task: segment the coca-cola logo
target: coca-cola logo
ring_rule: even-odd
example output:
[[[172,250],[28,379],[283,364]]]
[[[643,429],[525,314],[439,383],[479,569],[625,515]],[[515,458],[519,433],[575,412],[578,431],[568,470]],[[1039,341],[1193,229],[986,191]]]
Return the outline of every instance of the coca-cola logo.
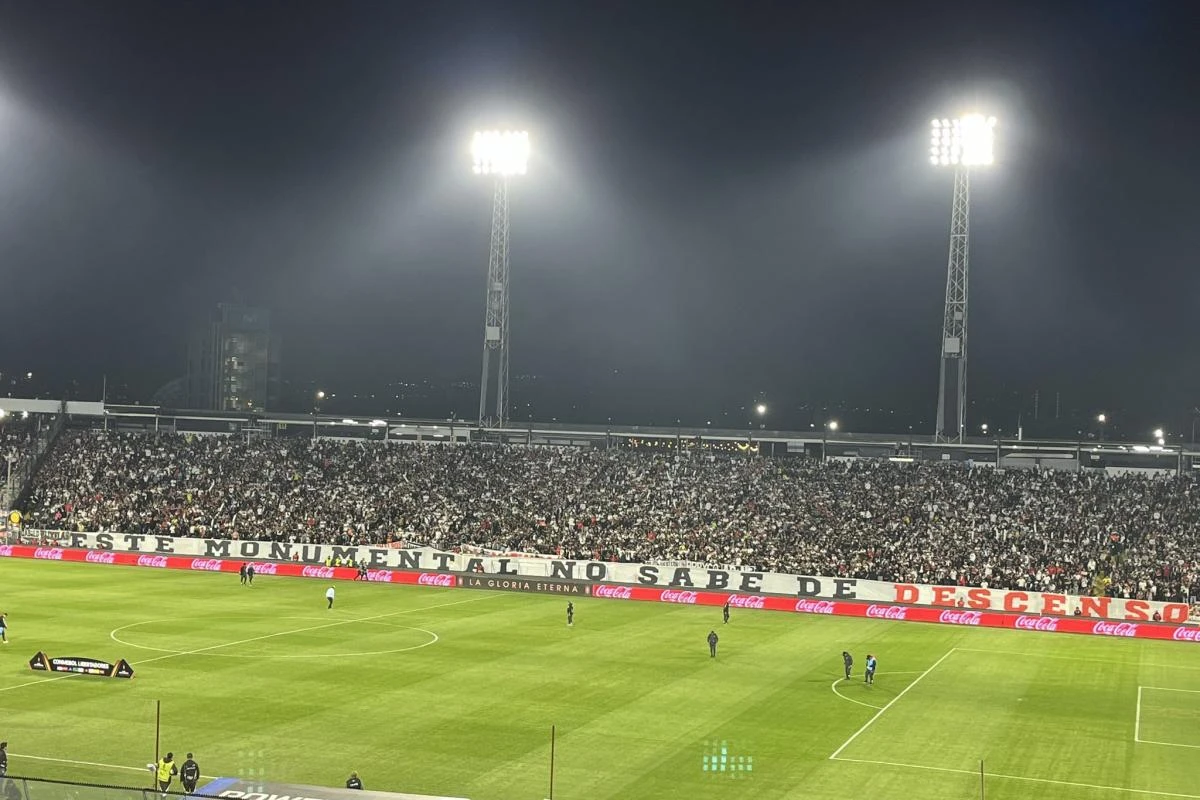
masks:
[[[142,555],[138,557],[137,566],[146,567],[165,568],[169,565],[166,556],[160,556]]]
[[[1187,641],[1200,643],[1200,627],[1177,627],[1173,633],[1172,638],[1177,641]]]
[[[696,604],[698,599],[698,592],[690,591],[664,590],[661,594],[660,601],[665,602],[685,604]]]
[[[1119,623],[1115,623],[1103,621],[1097,621],[1093,627],[1092,632],[1095,635],[1100,635],[1126,637],[1134,637],[1137,635],[1138,625],[1134,623],[1123,622]]]
[[[453,575],[446,573],[422,573],[419,577],[417,583],[421,585],[447,587],[451,587],[455,585]]]
[[[1015,624],[1015,628],[1019,629],[1041,631],[1054,632],[1058,631],[1058,619],[1049,617],[1039,617],[1021,616],[1016,618]]]
[[[85,557],[85,562],[108,564],[116,564],[114,552],[106,552],[88,551]]]
[[[633,598],[632,592],[632,588],[627,586],[619,586],[599,585],[594,588],[593,592],[593,596],[615,599],[624,599],[628,600]]]
[[[731,607],[754,609],[764,609],[765,598],[761,596],[743,596],[733,595],[728,598],[728,602]]]
[[[9,545],[0,546],[0,557],[13,557],[14,553],[13,546]]]
[[[833,615],[835,607],[833,602],[825,600],[814,600],[805,598],[797,601],[795,608],[795,612],[818,614],[824,614]]]
[[[866,615],[869,618],[873,618],[895,620],[907,620],[907,607],[887,606],[872,605],[867,608]]]
[[[34,554],[35,559],[58,560],[62,560],[64,555],[64,550],[60,548],[36,548]]]
[[[212,559],[193,559],[189,568],[193,570],[212,571],[221,571],[223,564],[222,560]]]
[[[976,611],[957,611],[947,610],[940,613],[939,622],[946,624],[968,625],[973,626],[979,626],[982,619],[982,612]]]
[[[367,570],[367,577],[369,581],[386,582],[393,582],[393,573],[388,570]]]
[[[301,576],[305,577],[326,578],[333,578],[335,573],[333,567],[315,566],[305,566],[302,570]]]
[[[262,575],[274,575],[278,574],[278,565],[274,563],[258,563],[253,565],[256,573]]]

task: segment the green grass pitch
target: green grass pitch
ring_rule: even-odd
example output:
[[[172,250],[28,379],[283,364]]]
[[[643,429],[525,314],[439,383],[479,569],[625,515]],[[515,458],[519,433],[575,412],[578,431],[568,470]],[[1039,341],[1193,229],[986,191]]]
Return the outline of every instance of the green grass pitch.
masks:
[[[1200,796],[1200,648],[1188,643],[1150,642],[746,611],[722,626],[720,609],[576,598],[576,626],[565,626],[566,598],[340,582],[336,607],[326,611],[323,581],[261,576],[247,589],[233,575],[2,560],[0,564],[0,611],[8,611],[11,643],[0,647],[0,738],[9,740],[11,774],[142,786],[148,781],[144,765],[153,758],[155,700],[162,701],[162,749],[195,753],[205,774],[336,787],[355,769],[370,789],[493,800],[533,800],[549,796],[550,725],[557,726],[555,798],[739,798],[961,800],[978,797],[981,758],[990,800],[1117,800]],[[130,660],[138,674],[132,682],[31,672],[27,660],[40,649],[51,655]],[[866,688],[859,671],[868,651],[880,659],[877,684]],[[856,680],[840,682],[842,649],[856,656]],[[704,638],[712,628],[721,635],[719,658],[710,660]]]

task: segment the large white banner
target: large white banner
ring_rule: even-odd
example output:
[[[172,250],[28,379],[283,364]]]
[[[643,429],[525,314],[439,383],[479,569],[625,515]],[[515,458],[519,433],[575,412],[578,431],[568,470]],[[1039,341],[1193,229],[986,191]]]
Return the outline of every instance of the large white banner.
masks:
[[[427,548],[399,549],[392,548],[241,540],[219,540],[110,533],[26,532],[26,535],[56,541],[62,547],[253,560],[272,560],[324,564],[329,559],[352,560],[369,568],[474,573],[564,579],[750,594],[769,594],[837,600],[853,600],[1030,613],[1146,621],[1157,618],[1172,622],[1186,622],[1190,611],[1186,604],[968,587],[899,584],[877,581],[699,567],[497,556],[445,552]]]

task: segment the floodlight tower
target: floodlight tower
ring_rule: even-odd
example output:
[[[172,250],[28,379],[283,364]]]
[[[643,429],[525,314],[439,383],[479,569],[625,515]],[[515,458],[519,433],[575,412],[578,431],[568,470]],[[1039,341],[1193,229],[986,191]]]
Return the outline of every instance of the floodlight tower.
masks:
[[[475,174],[493,177],[493,204],[486,298],[482,369],[479,410],[480,427],[503,427],[508,419],[509,353],[509,241],[508,180],[513,176],[525,174],[530,150],[528,134],[523,131],[476,131],[471,148]],[[496,359],[495,414],[488,416],[488,400],[492,358]]]
[[[969,114],[953,119],[936,119],[932,121],[930,160],[933,165],[954,168],[954,180],[949,253],[941,349],[939,390],[935,437],[939,441],[962,441],[965,431],[968,313],[970,170],[975,167],[990,165],[994,159],[993,153],[995,118],[976,114]]]

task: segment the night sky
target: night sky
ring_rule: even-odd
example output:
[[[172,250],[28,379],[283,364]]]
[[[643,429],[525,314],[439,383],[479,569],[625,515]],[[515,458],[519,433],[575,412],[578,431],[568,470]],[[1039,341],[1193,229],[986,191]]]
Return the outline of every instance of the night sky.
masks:
[[[478,382],[490,208],[488,184],[470,173],[469,134],[478,127],[527,127],[535,149],[529,173],[512,188],[512,366],[515,400],[534,418],[747,424],[741,407],[765,399],[772,427],[806,427],[835,413],[861,429],[932,430],[953,180],[927,163],[928,119],[977,108],[998,118],[996,167],[973,178],[969,421],[1012,429],[1039,391],[1041,416],[1108,413],[1132,435],[1157,423],[1187,434],[1200,395],[1198,305],[1200,56],[1190,33],[1195,1],[1099,0],[986,3],[578,2],[61,2],[0,3],[0,294],[4,299],[0,372],[33,370],[51,386],[78,380],[82,396],[98,399],[104,373],[142,401],[183,370],[187,326],[222,299],[269,306],[284,337],[286,376],[292,384],[368,393],[391,382]],[[437,399],[392,412],[472,415],[472,403]]]

